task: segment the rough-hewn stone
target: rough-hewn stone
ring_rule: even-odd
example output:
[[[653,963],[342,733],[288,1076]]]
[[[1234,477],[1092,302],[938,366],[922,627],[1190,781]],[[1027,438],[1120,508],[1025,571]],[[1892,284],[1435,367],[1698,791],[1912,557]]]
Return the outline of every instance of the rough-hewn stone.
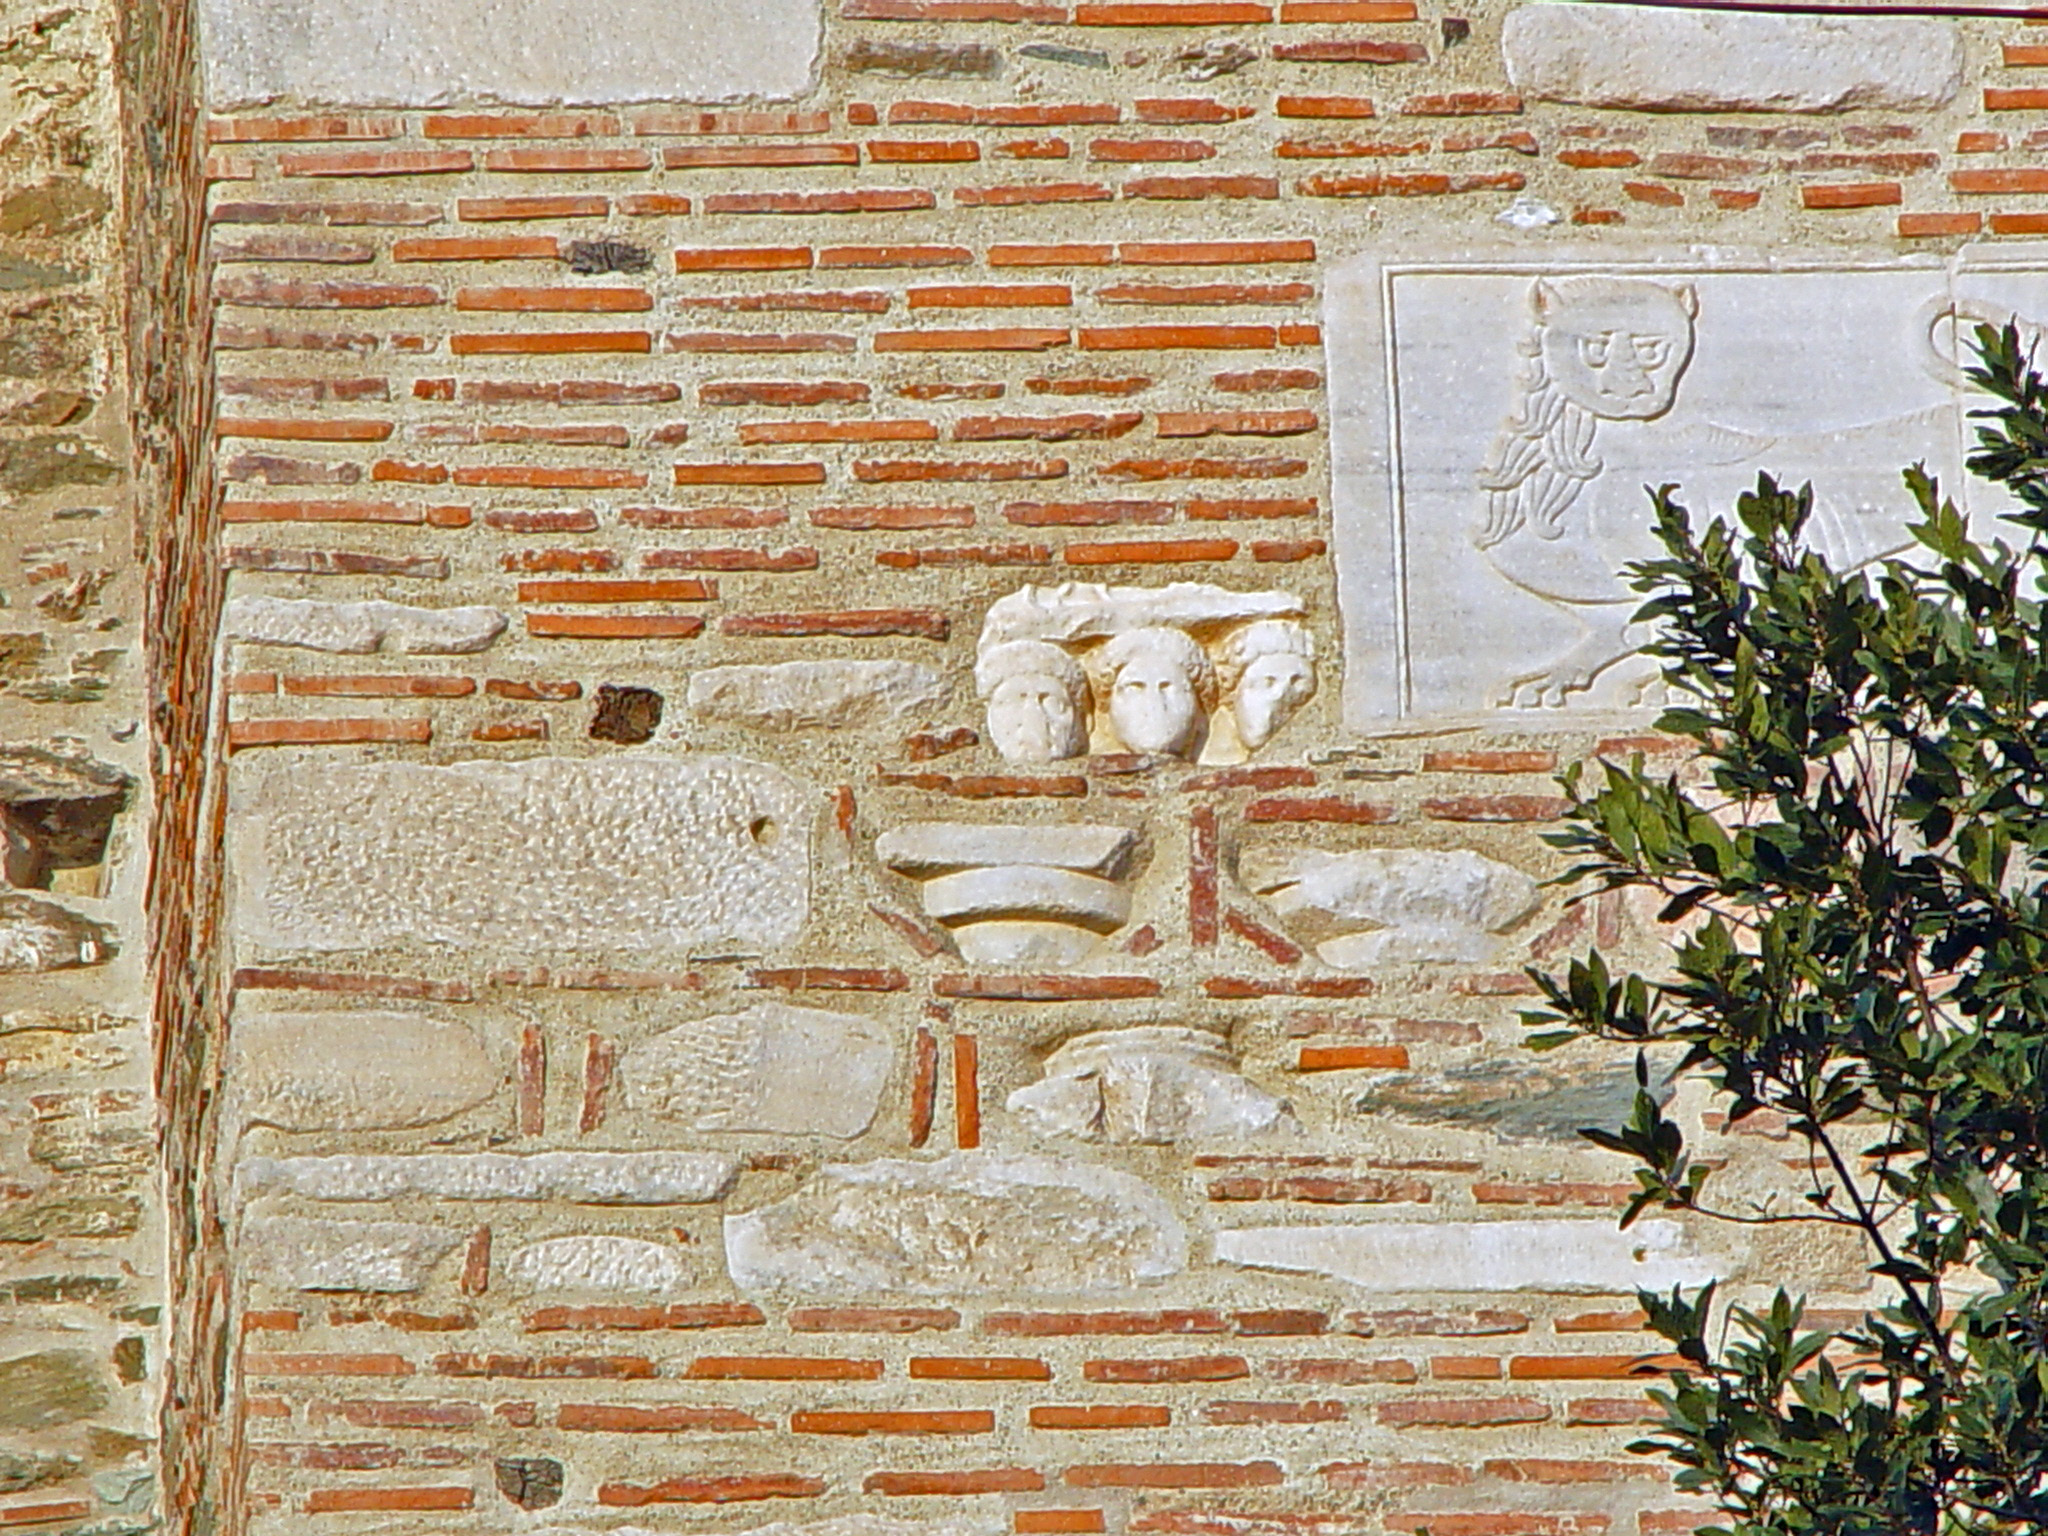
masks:
[[[507,616],[498,609],[481,606],[428,609],[379,600],[343,602],[248,595],[231,598],[222,615],[223,638],[251,644],[273,645],[347,654],[364,654],[387,648],[408,654],[472,654],[486,649],[506,630]]]
[[[84,1350],[65,1348],[31,1353],[0,1361],[0,1430],[31,1431],[74,1422],[102,1411],[111,1399],[104,1373],[92,1355]]]
[[[295,1131],[393,1129],[434,1124],[484,1102],[505,1080],[467,1026],[415,1014],[367,1011],[284,1014],[241,1013],[231,1029],[227,1072],[230,1118]]]
[[[1539,893],[1534,879],[1511,866],[1467,850],[1379,849],[1337,853],[1313,849],[1249,849],[1239,858],[1242,883],[1262,896],[1327,963],[1347,969],[1367,969],[1380,964],[1414,961],[1485,963],[1501,949],[1500,935],[1533,913]]]
[[[835,1296],[886,1293],[925,1295],[981,1294],[993,1290],[1038,1295],[1122,1290],[1171,1278],[1186,1266],[1188,1239],[1159,1193],[1127,1172],[1050,1158],[965,1152],[931,1163],[893,1161],[827,1166],[792,1197],[725,1220],[726,1254],[730,1275],[741,1288]]]
[[[1516,1220],[1485,1222],[1393,1222],[1238,1228],[1216,1234],[1215,1255],[1220,1262],[1244,1267],[1326,1275],[1378,1292],[1615,1292],[1700,1284],[1726,1272],[1725,1266],[1690,1252],[1684,1227],[1672,1221],[1645,1219],[1624,1233],[1610,1218],[1591,1220]]]
[[[595,1205],[660,1205],[705,1203],[723,1196],[740,1169],[736,1160],[712,1154],[679,1152],[550,1152],[546,1153],[344,1154],[317,1157],[247,1158],[237,1167],[240,1184],[250,1194],[288,1193],[323,1201],[371,1201],[421,1196],[464,1201],[562,1201]]]
[[[1240,1076],[1235,1059],[1217,1037],[1205,1031],[1175,1026],[1143,1026],[1086,1033],[1067,1041],[1047,1058],[1043,1080],[1011,1093],[1007,1108],[1038,1134],[1112,1143],[1172,1144],[1180,1141],[1255,1135],[1289,1124],[1286,1104]]]
[[[703,1131],[761,1132],[850,1138],[864,1133],[873,1120],[896,1053],[883,1026],[862,1016],[769,1002],[736,1013],[717,1015],[679,1025],[628,1050],[620,1067],[629,1107]]]
[[[776,769],[738,759],[621,757],[591,761],[540,759],[519,763],[307,765],[272,772],[247,805],[237,910],[244,938],[281,947],[343,949],[398,942],[514,946],[557,952],[588,948],[672,950],[729,943],[768,946],[794,939],[808,916],[809,839],[817,802],[799,782]]]
[[[436,1265],[466,1239],[464,1231],[408,1222],[328,1220],[253,1214],[241,1226],[238,1254],[244,1278],[280,1288],[310,1291],[353,1291],[400,1294],[422,1290]]]
[[[580,1235],[550,1239],[518,1249],[503,1263],[507,1281],[527,1291],[560,1291],[605,1293],[660,1293],[673,1290],[687,1278],[684,1264],[671,1249],[640,1239],[601,1235]]]
[[[104,964],[116,952],[114,929],[50,900],[13,891],[0,891],[0,974],[44,972]]]

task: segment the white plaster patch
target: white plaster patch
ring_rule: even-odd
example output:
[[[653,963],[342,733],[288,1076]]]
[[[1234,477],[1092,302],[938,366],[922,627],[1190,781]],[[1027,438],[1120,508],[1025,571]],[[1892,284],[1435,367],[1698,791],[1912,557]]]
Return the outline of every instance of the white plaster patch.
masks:
[[[236,1014],[230,1029],[226,1075],[229,1124],[264,1124],[290,1131],[400,1129],[436,1124],[486,1100],[505,1080],[467,1026],[420,1015],[381,1011],[266,1014]]]
[[[236,912],[244,939],[280,948],[337,950],[404,942],[513,947],[529,951],[670,950],[729,944],[772,946],[795,939],[808,917],[811,825],[819,803],[812,791],[779,770],[738,759],[622,757],[594,760],[538,759],[519,763],[280,765],[261,780],[242,818]]]
[[[1340,1225],[1248,1227],[1219,1232],[1214,1239],[1216,1260],[1246,1268],[1326,1275],[1378,1292],[1469,1292],[1630,1293],[1638,1289],[1702,1284],[1726,1274],[1727,1265],[1691,1252],[1684,1227],[1674,1222],[1649,1218],[1622,1232],[1612,1220],[1516,1220],[1485,1222],[1364,1222]]]
[[[933,1162],[893,1161],[827,1166],[788,1199],[724,1221],[728,1271],[740,1288],[801,1294],[1048,1295],[1122,1290],[1170,1279],[1187,1265],[1186,1233],[1162,1197],[1143,1181],[1120,1171],[1052,1158],[964,1152]]]
[[[1957,320],[2020,318],[2030,337],[2048,315],[2048,274],[2041,250],[2016,247],[1953,258],[1668,249],[1623,259],[1596,251],[1347,262],[1328,281],[1325,330],[1332,395],[1334,547],[1345,654],[1344,721],[1357,731],[1466,722],[1548,729],[1570,711],[1623,711],[1659,703],[1655,665],[1636,654],[1646,632],[1629,622],[1641,601],[1619,574],[1624,564],[1656,555],[1646,486],[1674,482],[1694,516],[1731,515],[1735,499],[1766,469],[1792,487],[1811,479],[1818,497],[1809,540],[1840,565],[1861,564],[1910,545],[1904,524],[1918,517],[1898,472],[1919,460],[1961,499],[1976,490],[1960,473],[1973,395],[1956,365]],[[1624,26],[1641,13],[1601,5],[1607,25]]]
[[[562,1201],[596,1205],[667,1205],[706,1203],[725,1195],[740,1170],[737,1160],[713,1154],[677,1152],[552,1152],[535,1154],[463,1153],[403,1155],[341,1154],[331,1156],[245,1159],[237,1168],[237,1180],[247,1193],[288,1193],[331,1202],[372,1201],[421,1196],[464,1201]]]
[[[436,106],[465,102],[609,104],[648,100],[706,102],[756,97],[787,99],[810,89],[822,35],[818,0],[749,0],[741,12],[727,0],[448,0],[355,0],[336,6],[307,5],[297,0],[204,0],[202,34],[208,100],[216,109],[276,100],[337,105]]]
[[[1524,95],[1587,106],[1662,111],[1755,111],[1934,110],[1947,104],[1961,88],[1964,62],[1961,35],[1953,23],[1936,18],[1719,13],[1592,4],[1546,3],[1519,6],[1505,18],[1502,46],[1510,79]]]
[[[509,1283],[526,1290],[619,1293],[658,1293],[679,1287],[686,1278],[684,1266],[672,1250],[645,1240],[603,1235],[579,1235],[546,1240],[519,1248],[504,1261],[503,1272]]]
[[[951,691],[942,673],[922,664],[892,660],[823,660],[707,668],[691,676],[688,689],[689,708],[698,716],[767,731],[855,728],[894,720],[941,706]]]
[[[759,1132],[852,1138],[866,1132],[877,1111],[895,1053],[884,1026],[860,1016],[769,1002],[738,1012],[691,1021],[632,1047],[619,1068],[629,1107],[703,1131]]]

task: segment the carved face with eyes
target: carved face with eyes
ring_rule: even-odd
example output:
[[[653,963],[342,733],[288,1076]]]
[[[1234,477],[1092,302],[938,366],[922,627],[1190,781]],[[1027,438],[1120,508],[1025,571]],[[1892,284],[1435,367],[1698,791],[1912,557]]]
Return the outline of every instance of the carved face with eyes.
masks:
[[[1670,410],[1678,383],[1693,353],[1697,296],[1690,284],[1673,287],[1642,279],[1571,277],[1535,281],[1531,302],[1538,325],[1545,374],[1565,397],[1598,417],[1613,420],[1650,420]]]
[[[1153,626],[1119,634],[1101,651],[1101,664],[1109,679],[1108,714],[1117,736],[1127,751],[1190,756],[1199,748],[1205,725],[1205,711],[1213,700],[1215,689],[1213,668],[1198,646],[1184,632]]]

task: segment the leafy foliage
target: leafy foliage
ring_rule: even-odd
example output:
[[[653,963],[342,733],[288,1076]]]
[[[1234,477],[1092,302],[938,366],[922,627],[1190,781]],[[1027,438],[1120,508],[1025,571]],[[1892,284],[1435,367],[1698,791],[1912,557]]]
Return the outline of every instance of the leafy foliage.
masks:
[[[1615,976],[1597,952],[1539,981],[1548,1005],[1525,1015],[1538,1049],[1585,1037],[1636,1044],[1641,1087],[1628,1125],[1581,1134],[1637,1161],[1625,1226],[1648,1209],[1698,1212],[1735,1222],[1845,1228],[1864,1240],[1887,1302],[1844,1333],[1802,1326],[1803,1303],[1780,1292],[1766,1310],[1716,1306],[1715,1289],[1640,1296],[1652,1327],[1685,1361],[1656,1397],[1663,1425],[1635,1448],[1676,1462],[1681,1486],[1715,1498],[1732,1536],[2037,1536],[2048,1531],[2048,389],[2013,329],[1979,328],[1971,380],[1990,395],[1967,467],[2018,502],[2002,519],[2018,536],[1981,542],[1922,469],[1903,476],[1920,514],[1911,555],[1844,572],[1801,544],[1814,497],[1763,477],[1726,520],[1696,526],[1669,486],[1653,494],[1661,557],[1628,569],[1675,697],[1659,727],[1697,742],[1701,773],[1656,777],[1637,760],[1564,775],[1574,812],[1554,841],[1579,857],[1567,879],[1661,893],[1665,921],[1685,920],[1670,974]],[[1810,1153],[1810,1185],[1776,1203],[1716,1203],[1713,1174],[1650,1090],[1648,1050],[1680,1046],[1679,1074],[1705,1080],[1730,1123],[1773,1114]]]

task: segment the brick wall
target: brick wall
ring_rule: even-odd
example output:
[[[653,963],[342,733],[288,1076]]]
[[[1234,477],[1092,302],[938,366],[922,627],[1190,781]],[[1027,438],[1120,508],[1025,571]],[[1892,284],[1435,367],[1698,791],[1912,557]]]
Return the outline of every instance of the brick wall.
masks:
[[[2043,48],[2020,23],[1961,22],[1970,83],[1941,110],[1796,113],[1597,110],[1517,97],[1500,63],[1504,6],[1365,0],[1070,5],[1040,0],[843,0],[828,16],[821,82],[793,105],[245,111],[208,125],[222,555],[232,597],[498,610],[504,634],[453,655],[229,644],[230,866],[259,861],[265,786],[332,766],[735,756],[775,765],[809,786],[808,920],[790,942],[709,947],[442,941],[423,931],[352,946],[244,940],[231,959],[243,1014],[325,1019],[339,1041],[405,1018],[468,1031],[490,1084],[430,1124],[252,1121],[229,1146],[248,1160],[707,1150],[732,1160],[728,1182],[690,1204],[381,1193],[361,1167],[264,1187],[291,1245],[344,1242],[339,1220],[420,1223],[443,1236],[434,1261],[383,1289],[287,1280],[236,1218],[240,1468],[250,1530],[609,1528],[624,1520],[692,1531],[862,1516],[993,1532],[1662,1534],[1697,1522],[1657,1465],[1627,1457],[1657,1365],[1624,1286],[1433,1293],[1220,1263],[1213,1234],[1252,1225],[1610,1219],[1631,1185],[1570,1128],[1615,1106],[1615,1063],[1521,1056],[1522,966],[1598,944],[1649,965],[1669,935],[1618,898],[1569,908],[1549,890],[1489,959],[1339,968],[1259,899],[1242,858],[1252,848],[1469,850],[1538,878],[1554,872],[1555,770],[1592,754],[1667,750],[1636,721],[1518,714],[1472,730],[1366,739],[1340,726],[1321,283],[1342,257],[1521,243],[1627,253],[1651,241],[1921,252],[2042,231]],[[995,752],[970,679],[984,615],[1020,586],[1073,581],[1152,588],[1182,580],[1298,598],[1319,657],[1318,694],[1242,767],[1121,753],[1018,766]],[[805,1197],[829,1166],[918,1161],[968,1182],[989,1161],[1054,1156],[1142,1180],[1190,1234],[1183,1268],[1119,1290],[1044,1283],[1003,1202],[904,1196],[901,1265],[956,1279],[792,1288],[735,1281],[723,1221]],[[1131,829],[1130,916],[1081,964],[979,964],[963,957],[876,840],[921,821]],[[864,1020],[887,1045],[872,1121],[854,1136],[677,1127],[627,1067],[669,1029],[768,1002]],[[1287,1121],[1269,1134],[1059,1139],[1008,1102],[1075,1035],[1156,1024],[1204,1030]],[[904,661],[940,674],[941,698],[784,732],[692,701],[706,669],[801,660]],[[1864,1295],[1854,1253],[1750,1244],[1730,1260],[1738,1286],[1794,1281],[1837,1308]],[[617,1237],[664,1255],[651,1283],[589,1266],[542,1284],[538,1244]],[[1783,1178],[1781,1141],[1707,1135],[1755,1189]],[[597,874],[626,890],[672,854],[657,843]],[[1018,1251],[1000,1278],[973,1256]]]

